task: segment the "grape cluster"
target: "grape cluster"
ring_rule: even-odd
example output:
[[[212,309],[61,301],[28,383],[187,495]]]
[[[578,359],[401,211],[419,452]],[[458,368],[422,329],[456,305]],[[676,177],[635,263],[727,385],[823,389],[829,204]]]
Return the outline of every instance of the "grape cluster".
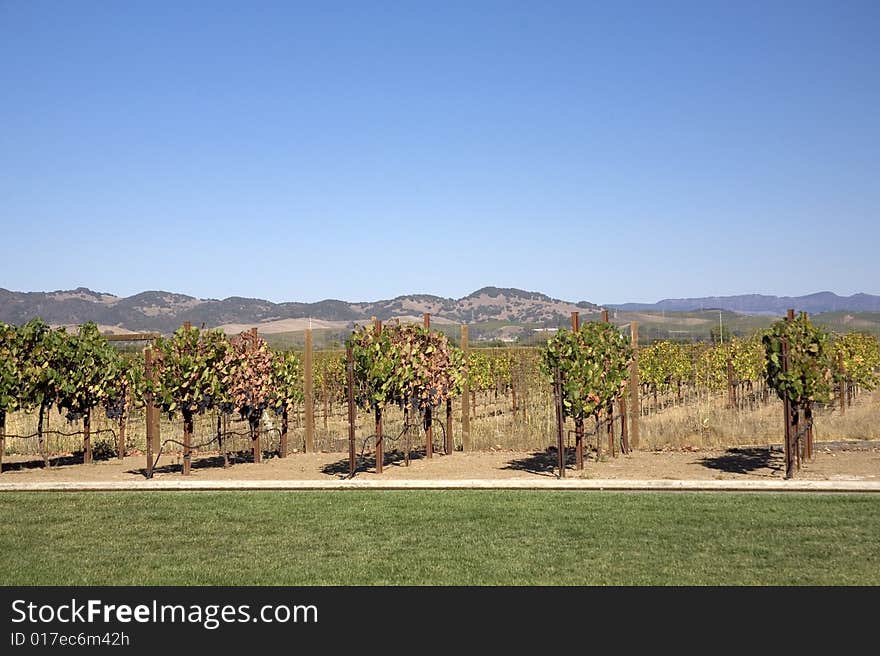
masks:
[[[119,419],[124,416],[126,407],[125,396],[123,395],[118,395],[107,399],[104,404],[105,412],[108,419]]]

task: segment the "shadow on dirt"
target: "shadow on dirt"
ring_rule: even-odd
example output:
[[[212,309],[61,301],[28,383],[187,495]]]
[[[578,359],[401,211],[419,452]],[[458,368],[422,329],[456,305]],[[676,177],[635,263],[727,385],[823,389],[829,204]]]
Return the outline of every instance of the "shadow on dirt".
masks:
[[[347,457],[343,459],[326,465],[321,468],[321,472],[328,475],[345,476],[349,475],[349,461]],[[384,452],[383,467],[392,466],[405,466],[405,452],[396,449]],[[370,453],[363,456],[356,454],[356,464],[355,473],[364,472],[375,469],[376,463],[375,453]],[[425,458],[425,448],[413,449],[410,453],[410,460],[419,460]],[[435,451],[435,456],[442,455],[442,451],[440,452]]]
[[[544,451],[536,451],[526,458],[516,459],[507,463],[502,469],[524,471],[535,474],[556,477],[557,473],[558,459],[557,449],[554,447],[549,447]],[[573,467],[576,463],[576,453],[574,448],[567,448],[565,454],[566,469]],[[587,454],[586,452],[583,459],[587,460]]]
[[[705,467],[730,473],[750,474],[763,469],[771,470],[771,476],[773,472],[781,472],[784,468],[784,460],[781,452],[764,447],[750,447],[746,448],[729,448],[720,456],[702,458],[698,462]]]
[[[182,473],[182,456],[177,453],[174,454],[161,454],[153,470],[154,474]],[[193,457],[191,466],[191,470],[197,470],[217,468],[224,469],[224,458],[222,454],[202,457]],[[230,467],[234,465],[254,462],[252,451],[242,451],[238,452],[229,452],[228,461]],[[264,462],[279,456],[277,451],[263,451],[262,457]],[[128,469],[126,473],[147,476],[146,468]]]
[[[2,465],[2,471],[20,471],[42,469],[46,468],[42,456],[35,456],[35,459],[25,461],[11,462],[5,459]],[[84,464],[84,454],[80,450],[73,453],[49,457],[49,467],[51,468]],[[117,458],[114,452],[101,452],[97,450],[93,452],[93,462],[105,461]]]

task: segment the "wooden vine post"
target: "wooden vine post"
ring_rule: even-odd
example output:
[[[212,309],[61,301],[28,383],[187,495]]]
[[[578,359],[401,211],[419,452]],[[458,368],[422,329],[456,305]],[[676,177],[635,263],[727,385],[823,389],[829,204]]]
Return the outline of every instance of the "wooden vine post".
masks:
[[[118,431],[117,456],[119,460],[124,460],[127,428],[128,412],[128,391],[127,384],[123,390],[126,396],[123,400],[123,406],[122,413],[118,420]],[[109,341],[152,341],[159,337],[159,333],[137,333],[128,335],[109,335],[105,337]],[[149,418],[150,420],[150,406],[147,402],[146,409],[147,435],[150,436]],[[144,350],[145,366],[146,371],[146,351],[149,347]],[[149,393],[147,393],[144,400],[149,399]]]
[[[431,459],[433,456],[433,416],[432,418],[433,409],[429,403],[425,409],[424,420],[424,425],[426,437],[426,441],[425,448],[426,458]],[[423,313],[423,325],[426,330],[430,330],[430,313]]]
[[[352,346],[347,346],[346,353],[347,387],[348,418],[349,458],[349,477],[354,478],[356,466],[355,434],[356,412],[355,406],[353,373],[354,367]]]
[[[144,394],[145,406],[146,450],[147,465],[146,469],[148,478],[152,477],[153,469],[153,455],[158,449],[159,435],[159,411],[153,402],[152,394],[149,389],[155,381],[155,373],[153,359],[154,354],[152,346],[148,345],[143,351],[144,363],[144,376],[148,389]],[[109,335],[105,338],[111,342],[147,341],[152,342],[160,336],[158,333],[137,333],[122,335]],[[126,408],[128,403],[124,400],[123,412],[118,421],[119,432],[117,449],[119,460],[124,459],[125,449],[125,438],[128,414]]]
[[[307,454],[315,451],[314,393],[313,341],[312,328],[307,328],[305,332],[304,357],[304,397],[305,427],[304,450]]]
[[[463,451],[467,452],[471,450],[470,418],[470,393],[469,384],[466,379],[463,386],[461,407],[462,417],[462,447]],[[468,353],[468,326],[464,323],[461,327],[461,348],[466,360]]]
[[[145,395],[146,408],[145,412],[146,416],[146,461],[147,477],[152,479],[154,462],[154,448],[157,441],[157,425],[158,409],[155,405],[152,392],[147,391]],[[155,373],[153,363],[153,351],[151,347],[144,348],[144,361],[145,379],[149,389],[155,382]]]

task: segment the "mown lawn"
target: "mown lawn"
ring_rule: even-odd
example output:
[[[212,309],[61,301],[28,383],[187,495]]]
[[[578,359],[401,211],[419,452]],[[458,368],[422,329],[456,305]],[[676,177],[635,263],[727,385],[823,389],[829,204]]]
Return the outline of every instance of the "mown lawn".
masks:
[[[536,585],[615,584],[880,584],[880,495],[621,493],[570,491],[454,491],[182,492],[112,493],[0,493],[0,584],[123,585],[361,585],[384,584]]]

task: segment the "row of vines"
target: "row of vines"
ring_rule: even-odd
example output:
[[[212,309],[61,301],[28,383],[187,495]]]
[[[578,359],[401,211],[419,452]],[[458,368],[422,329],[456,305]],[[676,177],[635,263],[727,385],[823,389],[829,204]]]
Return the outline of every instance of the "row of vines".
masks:
[[[369,326],[356,330],[346,344],[352,351],[355,403],[370,416],[378,463],[382,463],[383,423],[390,417],[399,418],[402,436],[425,431],[427,452],[433,448],[431,430],[438,425],[447,450],[453,448],[452,402],[466,393],[469,418],[497,422],[493,437],[474,443],[475,448],[490,447],[518,429],[547,436],[552,430],[554,369],[561,368],[568,381],[564,396],[565,416],[573,419],[578,437],[583,434],[585,420],[613,416],[613,406],[626,396],[629,360],[636,356],[640,377],[641,415],[657,413],[669,406],[693,403],[727,394],[727,407],[752,410],[773,400],[767,340],[772,330],[747,339],[733,339],[723,344],[654,342],[629,353],[628,341],[613,325],[587,323],[574,332],[560,330],[544,349],[524,348],[460,350],[442,334],[414,325]],[[101,411],[119,426],[115,431],[120,456],[124,453],[126,417],[150,404],[182,424],[182,439],[166,440],[182,449],[184,471],[189,471],[192,450],[214,444],[223,455],[231,417],[245,425],[256,462],[261,456],[260,438],[270,425],[278,435],[280,455],[286,455],[288,430],[293,422],[301,425],[305,407],[303,359],[300,353],[272,351],[254,331],[229,338],[219,331],[185,327],[152,343],[152,376],[145,375],[143,354],[120,352],[89,323],[72,333],[35,320],[19,327],[0,324],[0,437],[10,413],[23,412],[38,417],[33,437],[44,447],[44,416],[53,408],[82,425],[84,461],[92,460],[91,427],[95,413]],[[822,337],[821,369],[831,391],[814,402],[849,401],[856,392],[875,388],[880,370],[880,343],[873,336],[854,333]],[[340,435],[348,391],[346,354],[341,351],[316,352],[313,362],[313,406],[325,433]],[[216,419],[216,428],[194,444],[194,419],[210,412]],[[501,415],[513,420],[506,427],[497,423]]]
[[[773,394],[767,384],[767,358],[764,338],[771,330],[746,339],[733,338],[725,344],[683,343],[659,341],[641,348],[639,354],[642,413],[647,415],[670,406],[697,402],[718,394],[726,394],[728,407],[741,410],[758,408],[770,402]],[[823,365],[830,373],[835,393],[848,404],[860,390],[870,390],[876,388],[880,366],[880,342],[873,336],[857,332],[828,337],[828,348]]]
[[[44,418],[53,407],[62,412],[69,422],[82,421],[83,461],[92,462],[91,425],[95,413],[103,410],[107,417],[118,422],[119,457],[124,454],[126,415],[151,403],[171,418],[183,420],[183,441],[171,440],[184,448],[184,470],[188,473],[191,454],[194,417],[214,408],[227,417],[236,413],[248,426],[254,445],[254,459],[259,459],[259,425],[265,411],[274,410],[286,424],[289,406],[302,400],[302,366],[297,354],[272,352],[255,331],[228,338],[220,331],[182,328],[169,337],[158,337],[151,348],[151,375],[146,375],[144,357],[139,353],[121,353],[91,323],[84,324],[73,334],[63,328],[53,329],[39,319],[18,327],[0,325],[0,437],[6,438],[6,419],[14,410],[38,414],[37,431],[32,435],[15,435],[22,439],[37,438],[48,464],[48,450],[44,447]],[[223,433],[219,425],[214,440],[222,450]]]

